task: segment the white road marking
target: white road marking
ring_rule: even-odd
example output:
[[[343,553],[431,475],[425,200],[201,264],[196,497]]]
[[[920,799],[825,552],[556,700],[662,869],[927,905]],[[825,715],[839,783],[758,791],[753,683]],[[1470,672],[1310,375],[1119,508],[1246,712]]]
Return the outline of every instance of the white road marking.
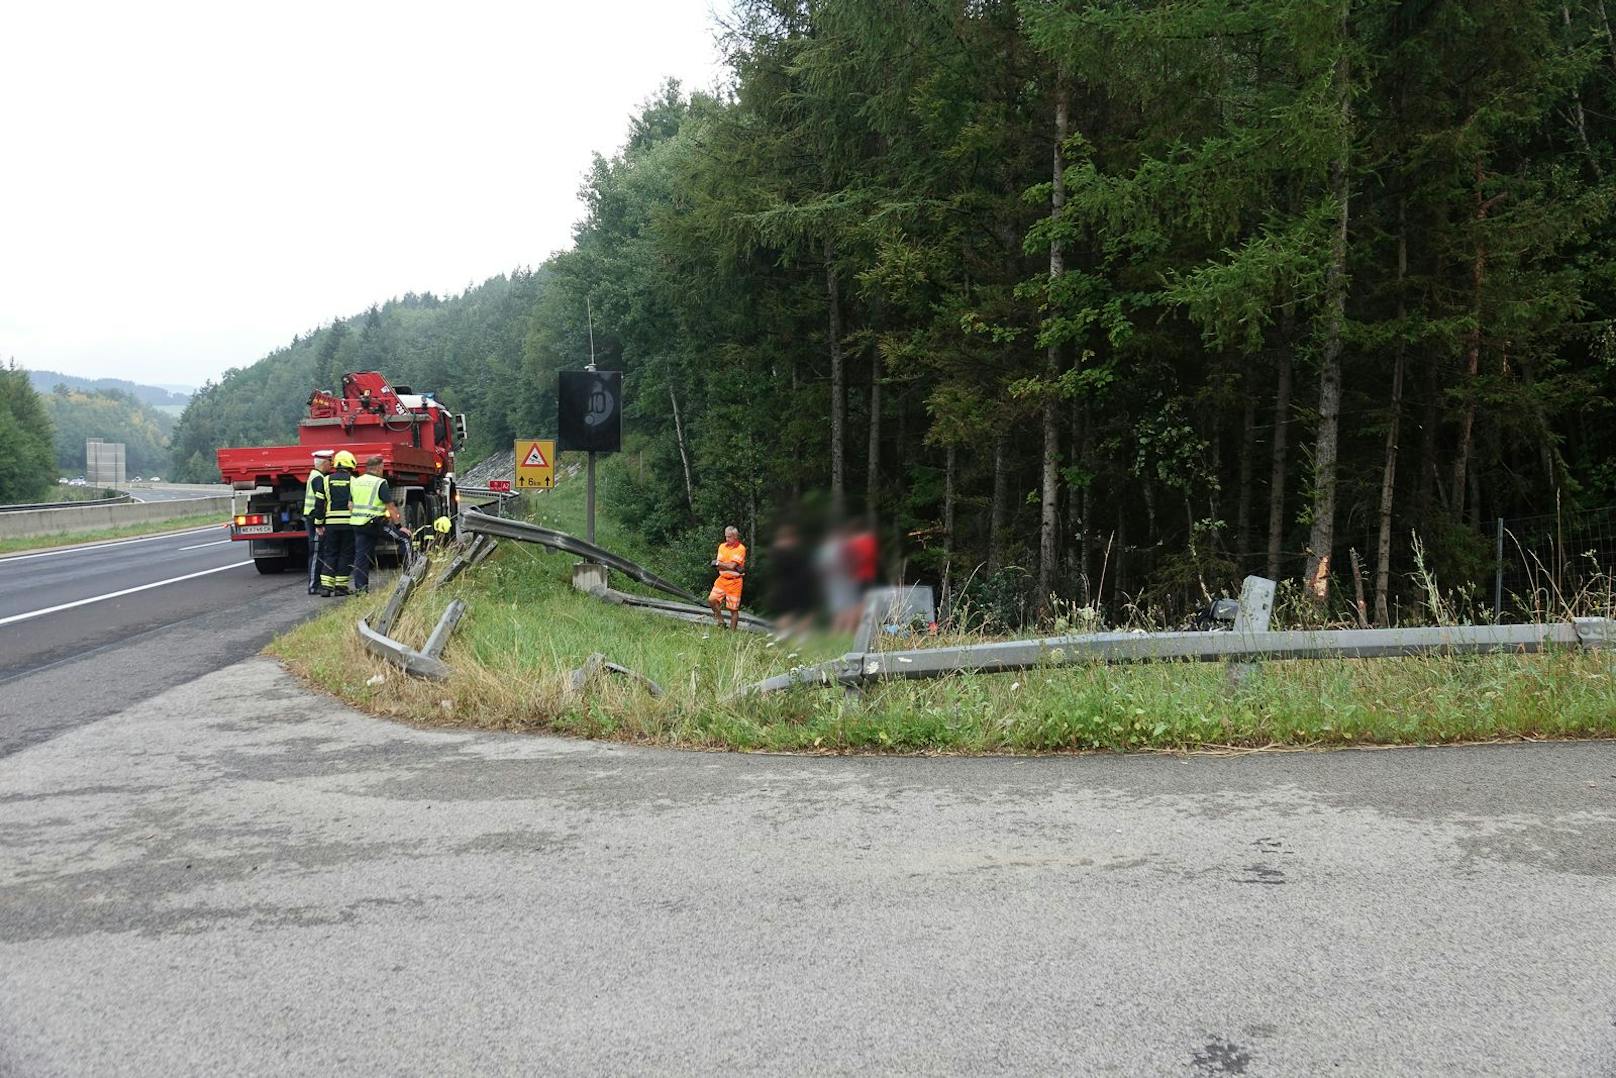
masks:
[[[0,618],[0,626],[22,621],[70,609],[121,597],[166,585],[253,564],[249,559],[242,562],[200,571],[113,592],[23,613]]]
[[[90,551],[162,539],[171,539],[221,528],[221,524],[212,524],[195,528],[146,537],[64,547],[60,549],[28,554],[11,555],[0,557],[0,566],[7,562]]]
[[[201,544],[192,545],[179,548],[181,552],[225,544],[235,541],[230,539],[223,539]]]

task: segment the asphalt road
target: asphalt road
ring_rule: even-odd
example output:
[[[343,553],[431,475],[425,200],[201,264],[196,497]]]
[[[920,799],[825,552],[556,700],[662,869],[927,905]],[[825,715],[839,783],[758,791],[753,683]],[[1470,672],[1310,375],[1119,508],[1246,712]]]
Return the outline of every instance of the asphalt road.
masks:
[[[0,759],[0,1075],[813,1073],[1211,1075],[1616,1075],[1616,743],[1179,758],[922,759],[804,758],[677,753],[513,735],[418,729],[368,718],[303,688],[259,658],[221,670]]]
[[[224,540],[222,527],[212,526],[175,535],[129,539],[57,551],[34,552],[0,558],[0,757],[254,654],[275,634],[315,608],[297,573],[261,577],[252,567],[243,545]]]

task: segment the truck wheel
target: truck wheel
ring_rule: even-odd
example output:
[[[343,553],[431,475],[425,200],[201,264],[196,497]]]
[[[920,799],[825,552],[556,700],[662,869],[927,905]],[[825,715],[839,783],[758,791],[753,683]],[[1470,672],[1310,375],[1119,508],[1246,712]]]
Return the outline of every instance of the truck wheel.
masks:
[[[263,575],[281,574],[289,568],[290,559],[284,555],[279,557],[255,559],[254,564],[258,573]]]

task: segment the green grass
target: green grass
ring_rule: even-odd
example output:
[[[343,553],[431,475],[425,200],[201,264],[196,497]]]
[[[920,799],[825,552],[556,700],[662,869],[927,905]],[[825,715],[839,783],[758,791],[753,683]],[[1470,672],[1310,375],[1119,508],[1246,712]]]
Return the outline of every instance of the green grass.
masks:
[[[569,589],[571,557],[505,541],[491,559],[444,590],[424,590],[413,598],[394,636],[418,647],[451,597],[465,597],[469,609],[445,656],[457,673],[442,685],[404,677],[359,649],[352,622],[385,600],[384,591],[340,605],[275,642],[269,650],[320,687],[374,712],[417,721],[554,732],[597,738],[719,749],[826,752],[1027,753],[1443,743],[1535,738],[1616,737],[1616,679],[1610,656],[1571,650],[1539,655],[1265,663],[1238,689],[1230,687],[1222,665],[1193,663],[1045,668],[1017,674],[957,676],[930,682],[885,682],[854,698],[835,690],[802,688],[768,698],[730,701],[734,689],[759,678],[837,654],[844,642],[819,641],[792,654],[756,635],[724,633],[603,604]],[[625,680],[606,675],[577,698],[565,691],[569,672],[596,651],[659,682],[667,694],[658,699]],[[581,485],[573,482],[537,499],[536,515],[552,526],[581,534]],[[657,570],[656,560],[620,523],[599,520],[600,543]],[[366,684],[377,671],[386,673],[381,685]]]
[[[152,521],[101,530],[7,539],[0,539],[0,555],[38,549],[176,531],[213,524],[223,526],[224,518],[218,513],[198,514],[158,521]]]

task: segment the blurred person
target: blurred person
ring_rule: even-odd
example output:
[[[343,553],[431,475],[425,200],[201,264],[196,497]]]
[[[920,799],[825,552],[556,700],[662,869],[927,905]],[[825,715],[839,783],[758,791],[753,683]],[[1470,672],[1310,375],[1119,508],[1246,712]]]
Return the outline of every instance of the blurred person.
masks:
[[[831,529],[815,553],[814,564],[819,580],[829,622],[833,631],[853,631],[856,627],[859,614],[859,593],[848,558],[847,543],[850,533],[849,527],[843,523]]]
[[[847,537],[845,549],[850,572],[861,596],[876,584],[878,575],[878,542],[875,528],[872,520],[861,527],[852,529]]]
[[[770,609],[774,610],[782,638],[790,637],[806,629],[812,617],[815,598],[815,580],[809,554],[804,548],[795,527],[788,523],[779,526],[770,549],[769,566],[771,573]]]
[[[716,556],[710,564],[719,571],[708,598],[709,606],[720,627],[725,628],[721,610],[727,608],[730,613],[729,629],[734,630],[738,628],[739,609],[746,564],[747,548],[740,542],[738,528],[732,525],[725,528],[725,541],[718,546]]]

